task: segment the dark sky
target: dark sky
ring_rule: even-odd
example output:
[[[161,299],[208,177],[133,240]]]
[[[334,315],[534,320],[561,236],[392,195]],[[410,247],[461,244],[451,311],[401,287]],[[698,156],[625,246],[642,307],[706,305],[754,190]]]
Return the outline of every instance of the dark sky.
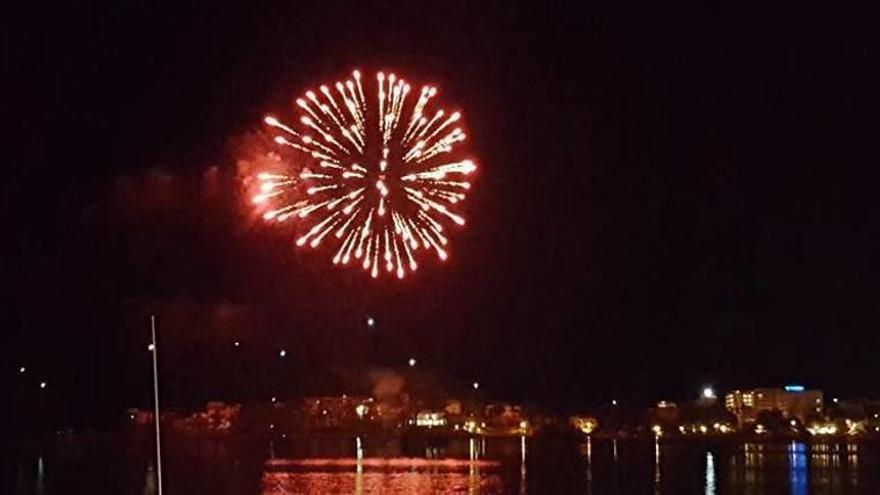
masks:
[[[505,2],[300,2],[185,7],[119,0],[105,4],[42,6],[3,17],[4,240],[3,381],[31,388],[43,377],[72,422],[112,416],[128,405],[146,405],[148,312],[159,313],[168,403],[183,405],[229,394],[229,376],[247,377],[239,394],[343,392],[353,371],[367,365],[397,365],[412,355],[454,384],[480,380],[487,395],[567,407],[623,398],[634,402],[691,397],[704,383],[723,388],[800,382],[841,396],[878,393],[878,233],[876,187],[880,74],[879,12],[753,8],[738,4],[728,9],[652,8],[575,10]],[[452,237],[452,257],[443,267],[432,264],[404,282],[333,269],[326,253],[293,250],[289,234],[257,223],[243,196],[237,163],[266,111],[280,112],[306,88],[342,77],[356,67],[368,73],[383,68],[440,85],[444,101],[464,108],[472,151],[482,165],[474,193],[464,205],[470,225]],[[375,336],[364,329],[366,314],[379,320]],[[235,338],[244,344],[236,358],[229,349]],[[283,347],[291,353],[282,363],[274,354]]]

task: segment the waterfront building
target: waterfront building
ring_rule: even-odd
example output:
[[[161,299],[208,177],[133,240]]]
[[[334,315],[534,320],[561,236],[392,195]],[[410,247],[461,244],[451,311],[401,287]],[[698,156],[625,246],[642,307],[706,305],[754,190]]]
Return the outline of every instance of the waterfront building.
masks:
[[[802,423],[806,422],[808,417],[822,412],[823,402],[823,394],[821,390],[808,390],[801,386],[795,385],[790,385],[783,388],[759,388],[751,390],[735,390],[728,393],[725,397],[725,408],[736,416],[740,426],[754,422],[760,412],[778,410],[787,418],[797,419]]]

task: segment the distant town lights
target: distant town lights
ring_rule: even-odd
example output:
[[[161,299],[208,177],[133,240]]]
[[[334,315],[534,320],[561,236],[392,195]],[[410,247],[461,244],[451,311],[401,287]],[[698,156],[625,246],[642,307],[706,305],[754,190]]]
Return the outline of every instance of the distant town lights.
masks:
[[[812,435],[832,435],[837,434],[838,430],[837,426],[833,423],[828,422],[826,423],[813,423],[807,427],[807,431]]]

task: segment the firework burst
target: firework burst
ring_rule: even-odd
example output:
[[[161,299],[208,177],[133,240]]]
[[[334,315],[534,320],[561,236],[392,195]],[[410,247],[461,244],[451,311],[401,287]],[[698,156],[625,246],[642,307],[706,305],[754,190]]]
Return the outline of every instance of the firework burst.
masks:
[[[309,91],[295,102],[301,112],[297,124],[289,125],[272,116],[265,117],[265,123],[278,133],[274,143],[299,153],[298,164],[283,172],[268,171],[257,174],[260,191],[252,200],[263,208],[263,219],[273,222],[296,220],[299,226],[296,245],[317,248],[323,244],[333,244],[333,264],[360,266],[375,278],[382,272],[394,273],[400,279],[418,268],[416,259],[421,251],[434,253],[442,260],[446,260],[448,240],[444,226],[450,222],[463,226],[466,220],[453,210],[464,199],[472,184],[465,179],[477,169],[472,160],[459,156],[459,147],[466,137],[459,112],[448,114],[441,109],[430,109],[437,92],[435,87],[423,86],[417,96],[410,96],[411,86],[404,80],[379,71],[373,84],[362,81],[360,72],[354,71],[351,79],[331,86],[322,85],[317,92]]]

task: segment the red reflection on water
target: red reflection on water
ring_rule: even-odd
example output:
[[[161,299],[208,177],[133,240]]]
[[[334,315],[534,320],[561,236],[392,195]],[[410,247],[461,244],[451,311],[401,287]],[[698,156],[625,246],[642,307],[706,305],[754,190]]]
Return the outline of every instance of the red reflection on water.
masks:
[[[480,460],[401,458],[372,458],[360,460],[354,458],[328,459],[314,459],[273,460],[267,461],[267,469],[262,478],[262,495],[319,494],[369,494],[373,493],[402,494],[424,493],[433,494],[473,492],[488,493],[502,493],[502,479],[496,474],[485,472],[498,466],[497,462]]]
[[[482,460],[452,459],[399,458],[368,458],[359,460],[355,458],[307,458],[305,459],[272,459],[266,461],[266,466],[272,468],[295,467],[334,467],[347,468],[356,467],[360,464],[363,468],[444,468],[452,470],[457,469],[468,469],[472,467],[478,467],[487,468],[496,467],[500,464],[494,461]]]

